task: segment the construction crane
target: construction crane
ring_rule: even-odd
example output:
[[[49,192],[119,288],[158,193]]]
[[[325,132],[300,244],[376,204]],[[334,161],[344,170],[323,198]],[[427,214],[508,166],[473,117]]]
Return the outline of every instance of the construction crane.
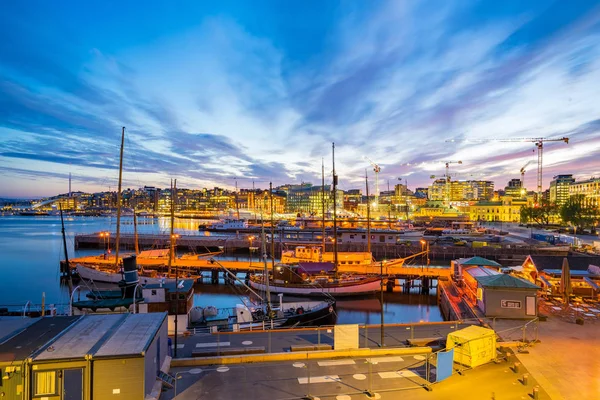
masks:
[[[445,177],[446,181],[445,198],[445,205],[449,207],[450,201],[450,184],[451,178],[449,168],[450,170],[450,164],[462,164],[462,161],[458,160],[460,161],[442,161],[445,165],[446,170]]]
[[[470,139],[456,140],[454,139],[446,140],[446,142],[466,141],[473,142],[489,142],[493,141],[498,142],[527,142],[534,143],[538,150],[537,181],[537,202],[540,203],[542,196],[542,186],[543,180],[542,176],[543,172],[543,147],[545,142],[562,142],[569,143],[569,137],[562,137],[560,138],[517,138],[495,139]]]
[[[369,161],[369,162],[372,166],[375,173],[375,195],[374,208],[376,209],[378,208],[379,200],[379,179],[378,181],[379,174],[380,170],[381,172],[381,167],[369,158],[367,156],[363,156],[363,158]]]
[[[533,162],[531,160],[526,163],[523,167],[522,166],[520,170],[521,178],[521,188],[523,189],[525,188],[524,181],[525,174],[526,170],[525,168],[530,164]]]

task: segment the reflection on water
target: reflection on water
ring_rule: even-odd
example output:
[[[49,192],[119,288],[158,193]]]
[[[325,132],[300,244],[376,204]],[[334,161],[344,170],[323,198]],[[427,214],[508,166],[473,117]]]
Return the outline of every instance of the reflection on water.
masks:
[[[60,217],[51,216],[39,217],[6,216],[0,218],[0,272],[2,276],[0,295],[0,305],[24,305],[28,300],[37,305],[41,302],[42,292],[46,292],[46,304],[69,304],[68,290],[59,283],[59,261],[64,259],[61,230]],[[431,290],[431,295],[418,295],[418,288],[413,288],[411,294],[395,293],[384,293],[384,317],[386,322],[407,322],[423,320],[435,321],[442,320],[439,309],[435,303],[435,291]],[[338,323],[365,323],[376,324],[380,322],[381,309],[378,294],[359,298],[338,299],[337,304]],[[240,297],[247,294],[243,286],[211,285],[206,278],[205,284],[197,285],[193,304],[200,306],[233,307],[241,302]],[[109,230],[114,233],[116,217],[68,217],[65,221],[68,249],[70,256],[78,256],[98,254],[99,250],[80,250],[75,252],[73,248],[73,238],[76,233],[92,233]],[[169,231],[169,218],[140,218],[139,232],[152,234],[165,233]],[[196,229],[200,220],[185,219],[176,219],[176,232],[183,234],[203,234]],[[133,233],[132,217],[123,217],[122,233]],[[115,287],[110,285],[95,284],[93,288],[106,289]],[[247,254],[227,258],[248,260]],[[80,295],[83,299],[89,283],[82,283],[84,292]],[[296,300],[291,297],[284,297],[284,302]],[[272,301],[278,303],[278,298],[274,295]]]

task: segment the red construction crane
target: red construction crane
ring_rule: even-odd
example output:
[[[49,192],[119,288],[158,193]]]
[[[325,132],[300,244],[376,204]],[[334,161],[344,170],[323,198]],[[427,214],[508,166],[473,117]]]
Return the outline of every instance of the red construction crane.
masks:
[[[497,138],[489,139],[450,139],[445,141],[448,142],[464,141],[473,142],[527,142],[534,143],[538,150],[537,186],[537,202],[541,202],[542,190],[542,183],[543,161],[543,146],[545,142],[562,142],[569,143],[569,137],[562,137],[560,138],[509,138],[503,139]]]

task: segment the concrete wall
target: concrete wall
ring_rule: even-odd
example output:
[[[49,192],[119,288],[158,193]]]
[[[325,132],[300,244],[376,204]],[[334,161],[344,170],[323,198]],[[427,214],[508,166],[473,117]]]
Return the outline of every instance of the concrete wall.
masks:
[[[483,293],[483,300],[485,307],[484,312],[486,317],[522,318],[532,318],[537,316],[537,301],[536,290],[513,289],[498,289],[484,288]],[[527,315],[527,297],[534,297],[534,315]],[[520,308],[511,308],[510,306],[515,304],[515,302],[520,302]]]
[[[145,354],[144,367],[144,396],[150,393],[156,380],[157,372],[161,367],[168,353],[168,334],[167,330],[168,322],[169,321],[165,320],[159,330]]]

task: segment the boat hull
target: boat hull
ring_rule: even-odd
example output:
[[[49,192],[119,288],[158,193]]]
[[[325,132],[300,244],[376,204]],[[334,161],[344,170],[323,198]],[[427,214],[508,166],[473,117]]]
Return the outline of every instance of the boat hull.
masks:
[[[282,285],[275,283],[269,283],[269,290],[273,293],[277,293],[290,294],[302,296],[318,296],[322,295],[343,296],[361,295],[381,291],[381,279],[369,279],[364,281],[359,281],[355,284],[333,285],[317,286],[319,285],[302,285],[298,284],[290,285]],[[266,291],[266,286],[262,283],[250,279],[250,285],[254,290]]]
[[[91,267],[78,264],[76,268],[79,275],[82,279],[98,282],[118,284],[123,278],[122,274],[117,272],[110,272]],[[148,277],[140,275],[138,279],[141,284],[154,284],[175,282],[175,278]]]

